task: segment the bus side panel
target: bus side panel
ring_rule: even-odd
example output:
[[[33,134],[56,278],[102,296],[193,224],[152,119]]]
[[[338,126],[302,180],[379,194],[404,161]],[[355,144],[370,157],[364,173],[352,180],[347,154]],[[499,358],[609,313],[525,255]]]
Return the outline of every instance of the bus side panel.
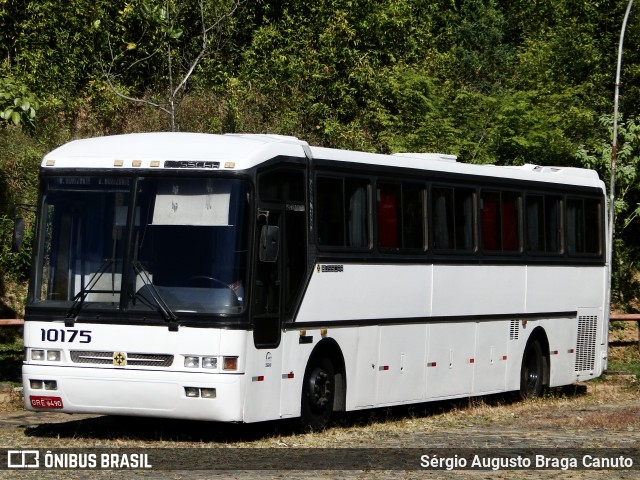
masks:
[[[444,265],[435,265],[434,269],[433,290],[433,316],[459,316],[513,314],[523,311],[525,304],[525,296],[527,287],[524,266],[494,266]]]
[[[472,393],[474,373],[474,363],[476,332],[476,322],[461,322],[459,323],[436,323],[429,325],[428,336],[427,370],[426,381],[426,397],[432,399],[452,396],[468,395]]]
[[[603,287],[602,267],[568,267],[528,266],[526,282],[527,288],[526,311],[533,312],[574,311],[581,307],[604,308],[602,295]]]
[[[577,321],[577,317],[568,317],[570,318],[552,319],[540,322],[546,333],[549,343],[549,387],[572,384],[576,382],[576,375],[574,370],[576,357]]]
[[[244,422],[251,422],[271,420],[280,418],[280,399],[282,376],[282,341],[279,347],[268,349],[256,349],[253,342],[253,336],[247,335],[247,361],[245,377],[246,385],[243,418]]]
[[[281,393],[280,418],[296,417],[300,416],[302,387],[306,366],[312,351],[317,342],[321,338],[319,330],[305,330],[303,336],[301,331],[297,330],[288,330],[283,333],[281,344],[283,360],[282,362],[281,385]],[[312,343],[304,343],[303,337],[313,339]]]
[[[426,344],[426,325],[380,326],[380,345],[377,365],[374,371],[378,374],[377,388],[378,392],[377,399],[377,404],[387,404],[401,402],[411,402],[421,400],[424,395]]]
[[[505,390],[508,357],[507,352],[508,346],[510,321],[492,321],[488,322],[478,323],[475,359],[474,385],[473,390],[474,394],[480,394],[494,392],[500,392]]]
[[[296,321],[301,324],[306,321],[352,320],[425,317],[431,313],[431,265],[368,265],[346,264],[343,265],[317,265],[314,271]]]
[[[357,328],[357,340],[356,353],[353,372],[352,376],[348,377],[347,399],[353,399],[356,408],[361,407],[368,407],[376,405],[377,401],[378,381],[378,363],[380,336],[380,326],[364,326]],[[347,366],[347,371],[353,370]],[[346,405],[350,405],[349,401]]]

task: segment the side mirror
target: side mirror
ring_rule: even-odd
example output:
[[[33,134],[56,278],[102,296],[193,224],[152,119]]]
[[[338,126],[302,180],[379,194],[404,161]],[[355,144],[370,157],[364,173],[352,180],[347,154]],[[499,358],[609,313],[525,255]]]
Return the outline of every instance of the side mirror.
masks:
[[[261,230],[259,249],[259,261],[272,263],[277,261],[279,250],[279,227],[271,225],[264,225]]]
[[[16,253],[20,251],[24,238],[24,229],[25,227],[24,218],[20,217],[16,217],[14,221],[14,225],[12,237],[12,252]]]

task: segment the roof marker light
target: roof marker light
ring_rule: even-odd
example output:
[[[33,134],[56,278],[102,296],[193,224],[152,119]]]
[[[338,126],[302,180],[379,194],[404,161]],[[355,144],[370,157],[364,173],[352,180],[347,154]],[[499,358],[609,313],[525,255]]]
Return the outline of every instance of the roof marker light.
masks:
[[[142,165],[142,161],[140,160],[133,160],[132,162],[132,166],[135,167],[140,167]]]
[[[124,162],[122,161],[124,160],[114,160],[114,167],[122,167]]]
[[[150,162],[150,167],[159,167],[160,165],[160,161],[156,160],[154,160]]]

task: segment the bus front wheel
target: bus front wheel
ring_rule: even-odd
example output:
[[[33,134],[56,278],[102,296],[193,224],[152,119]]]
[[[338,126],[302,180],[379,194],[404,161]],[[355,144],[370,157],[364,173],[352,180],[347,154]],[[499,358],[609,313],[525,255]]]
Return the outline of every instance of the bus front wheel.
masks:
[[[523,357],[521,369],[521,377],[520,394],[522,398],[538,397],[542,395],[544,384],[543,385],[545,362],[541,345],[537,340],[533,340],[526,346]]]
[[[304,429],[309,431],[320,430],[326,427],[330,419],[333,409],[335,390],[335,372],[333,364],[329,358],[323,357],[312,359],[307,367],[303,383],[301,405],[301,422]]]

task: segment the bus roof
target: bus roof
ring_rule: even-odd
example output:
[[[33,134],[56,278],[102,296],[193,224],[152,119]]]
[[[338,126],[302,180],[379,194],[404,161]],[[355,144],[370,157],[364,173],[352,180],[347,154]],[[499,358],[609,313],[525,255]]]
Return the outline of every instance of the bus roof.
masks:
[[[157,132],[155,133],[141,133],[99,137],[77,140],[65,144],[46,155],[42,163],[42,167],[77,168],[89,169],[96,168],[132,167],[145,168],[167,168],[165,161],[192,162],[193,166],[185,165],[176,168],[217,168],[211,165],[197,162],[220,162],[219,168],[224,169],[227,162],[235,163],[234,167],[226,167],[237,170],[249,168],[277,155],[285,155],[301,157],[305,156],[303,148],[307,144],[293,137],[270,135],[221,135],[175,132]]]
[[[223,135],[196,133],[168,132],[155,132],[106,136],[72,141],[48,153],[41,162],[44,169],[62,168],[69,169],[112,169],[116,168],[159,169],[185,168],[206,170],[217,169],[231,171],[247,170],[277,156],[304,158],[308,157],[321,160],[444,172],[554,183],[590,186],[604,190],[604,184],[593,170],[568,167],[546,167],[529,164],[521,166],[503,166],[467,164],[455,161],[455,156],[435,153],[403,153],[388,155],[309,146],[306,142],[290,136],[257,134],[227,134]]]

